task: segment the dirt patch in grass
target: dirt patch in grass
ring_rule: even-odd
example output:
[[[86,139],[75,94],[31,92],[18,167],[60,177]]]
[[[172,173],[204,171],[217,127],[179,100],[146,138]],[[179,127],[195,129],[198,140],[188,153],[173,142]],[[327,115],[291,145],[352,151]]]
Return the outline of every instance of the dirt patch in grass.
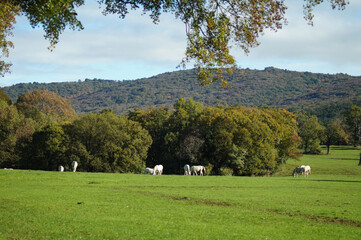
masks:
[[[361,228],[361,222],[352,220],[341,219],[337,217],[332,217],[334,218],[329,217],[319,216],[313,216],[300,213],[289,212],[280,210],[267,210],[267,212],[275,213],[285,215],[287,215],[291,217],[301,217],[318,222],[329,223],[344,225],[350,226],[357,227]]]
[[[230,203],[217,201],[202,200],[198,199],[194,199],[187,197],[176,197],[168,195],[167,198],[180,201],[187,201],[191,202],[195,204],[200,204],[212,206],[233,206]]]
[[[355,227],[361,228],[361,222],[352,220],[342,219],[337,217],[333,217],[315,216],[299,213],[280,210],[274,209],[252,209],[255,211],[263,212],[265,211],[269,213],[276,214],[287,215],[291,217],[300,217],[314,221],[326,223],[331,224],[337,224]],[[230,207],[237,208],[239,209],[244,207],[239,205],[227,202],[200,199],[192,198],[184,196],[175,196],[167,194],[135,190],[129,190],[127,187],[127,191],[148,196],[159,197],[170,199],[176,201],[183,201],[187,202],[191,204],[199,204],[211,206]]]

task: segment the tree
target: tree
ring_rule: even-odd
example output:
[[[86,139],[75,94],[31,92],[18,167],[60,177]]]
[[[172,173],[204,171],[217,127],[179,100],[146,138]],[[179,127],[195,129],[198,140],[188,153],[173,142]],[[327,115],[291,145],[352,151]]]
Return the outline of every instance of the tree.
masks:
[[[103,14],[117,14],[123,19],[131,9],[143,8],[144,13],[148,13],[153,22],[157,23],[162,12],[169,12],[173,14],[185,24],[187,37],[187,44],[185,56],[181,65],[194,61],[195,67],[199,69],[198,77],[201,83],[209,84],[220,79],[225,86],[227,82],[223,75],[224,71],[231,72],[236,66],[235,59],[230,53],[231,44],[235,43],[247,54],[250,48],[259,45],[258,39],[266,28],[276,31],[286,22],[284,15],[287,8],[283,0],[245,0],[241,1],[217,0],[199,0],[195,1],[179,0],[138,0],[134,1],[118,0],[98,0],[100,6],[104,6]],[[76,8],[84,4],[85,0],[3,0],[0,6],[0,43],[5,43],[2,48],[4,57],[8,55],[8,49],[13,44],[5,38],[11,33],[12,26],[15,22],[15,16],[20,13],[25,15],[29,19],[31,27],[40,26],[45,30],[45,38],[50,40],[50,49],[58,42],[60,34],[68,27],[75,30],[83,29],[81,22],[77,19]],[[305,0],[305,18],[312,24],[312,9],[324,1],[323,0]],[[348,0],[329,0],[333,8],[344,9]],[[4,62],[0,62],[0,73],[6,72],[9,66]]]
[[[299,154],[297,147],[300,141],[296,131],[296,124],[293,114],[288,112],[269,108],[247,108],[240,106],[235,107],[219,108],[207,108],[199,117],[201,122],[199,125],[205,137],[205,147],[203,157],[206,158],[213,167],[214,173],[219,174],[230,169],[233,175],[261,175],[270,174],[276,171],[279,165],[285,162],[287,158],[298,158]]]
[[[181,98],[174,104],[174,110],[168,121],[168,131],[165,137],[165,145],[167,149],[167,158],[166,160],[171,167],[172,172],[178,172],[186,164],[203,164],[201,157],[201,148],[204,141],[201,136],[201,133],[197,124],[199,115],[200,115],[204,108],[203,104],[192,99],[188,100]]]
[[[324,135],[325,133],[324,140],[324,144],[326,145],[327,149],[327,154],[329,154],[330,150],[330,146],[333,145],[340,144],[344,144],[348,142],[348,136],[342,126],[340,121],[336,121],[328,124],[327,125],[325,128]]]
[[[9,48],[13,48],[13,43],[9,40],[7,38],[12,35],[12,31],[14,27],[13,25],[16,23],[15,18],[20,12],[20,7],[14,4],[9,1],[1,1],[0,4],[0,59],[9,57]],[[6,62],[2,60],[0,60],[0,75],[4,76],[4,74],[10,72],[10,68],[11,64]]]
[[[353,145],[356,146],[361,144],[361,106],[352,106],[347,113],[345,113],[344,121],[347,127],[347,130],[350,136],[350,139]],[[359,164],[357,165],[361,166],[361,152],[360,154],[360,157]]]
[[[67,137],[61,125],[54,123],[50,123],[50,124],[37,131],[33,135],[32,142],[28,146],[31,154],[28,156],[29,160],[27,162],[24,158],[24,167],[28,169],[35,169],[52,171],[56,171],[59,165],[66,166],[65,153],[67,148],[66,143],[66,139]]]
[[[138,173],[143,172],[145,165],[145,161],[149,147],[151,146],[152,140],[149,134],[139,123],[129,120],[125,117],[117,117],[113,112],[105,111],[101,114],[95,113],[87,114],[67,126],[65,131],[68,135],[70,140],[67,156],[71,156],[69,160],[76,158],[79,160],[83,170],[89,171],[112,172],[118,172],[123,173],[127,172]]]
[[[321,153],[320,143],[322,139],[324,129],[322,125],[318,122],[318,118],[314,115],[310,115],[306,113],[298,113],[297,119],[298,127],[298,134],[301,138],[302,139],[301,146],[304,150],[304,153],[317,154]]]
[[[345,115],[344,120],[346,127],[347,125],[347,130],[350,136],[350,140],[353,145],[356,146],[360,144],[361,144],[361,106],[352,106]]]
[[[12,103],[11,98],[4,92],[0,89],[0,100],[2,100],[8,104],[9,105],[13,104]]]
[[[152,167],[160,163],[164,163],[167,156],[167,149],[165,145],[165,137],[167,134],[169,126],[169,119],[171,112],[168,108],[164,107],[156,108],[150,106],[147,110],[135,109],[129,112],[128,116],[130,120],[135,121],[141,124],[143,128],[148,131],[152,139],[152,144],[148,151],[148,155],[146,161],[146,166]]]
[[[31,122],[27,121],[22,114],[18,112],[15,106],[9,105],[4,101],[0,99],[0,167],[15,168],[19,167],[22,152],[19,147],[22,141],[29,139],[34,131]]]
[[[71,107],[71,102],[66,99],[61,97],[56,93],[45,90],[37,90],[32,92],[26,93],[20,96],[15,104],[18,110],[26,116],[24,117],[30,118],[37,122],[40,127],[48,124],[51,122],[55,122],[72,121],[77,117],[75,110]]]

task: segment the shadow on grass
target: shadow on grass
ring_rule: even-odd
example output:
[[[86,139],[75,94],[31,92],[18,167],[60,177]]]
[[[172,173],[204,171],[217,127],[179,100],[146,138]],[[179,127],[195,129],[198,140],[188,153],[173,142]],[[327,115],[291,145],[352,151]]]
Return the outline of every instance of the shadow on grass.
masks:
[[[360,150],[360,148],[358,147],[350,146],[346,146],[342,145],[344,146],[333,146],[330,148],[330,152],[332,152],[332,150]],[[322,147],[322,149],[326,151],[326,147]]]
[[[341,182],[356,183],[361,183],[361,181],[353,180],[312,180],[310,181],[325,182]]]
[[[332,157],[328,159],[336,160],[340,160],[341,162],[341,160],[344,161],[342,160],[349,161],[359,161],[359,159],[355,158],[336,158],[338,157],[332,158]]]

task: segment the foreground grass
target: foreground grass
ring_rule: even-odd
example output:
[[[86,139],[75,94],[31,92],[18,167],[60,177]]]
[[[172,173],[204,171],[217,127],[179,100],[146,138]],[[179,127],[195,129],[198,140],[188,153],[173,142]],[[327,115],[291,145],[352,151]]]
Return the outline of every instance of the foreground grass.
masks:
[[[348,149],[334,149],[329,156],[305,156],[299,161],[290,161],[278,177],[227,177],[211,176],[207,177],[159,176],[120,174],[54,172],[10,170],[0,170],[0,239],[361,239],[361,167],[357,167],[360,150]],[[307,177],[291,178],[290,171],[293,167],[302,164],[312,165],[312,175]]]

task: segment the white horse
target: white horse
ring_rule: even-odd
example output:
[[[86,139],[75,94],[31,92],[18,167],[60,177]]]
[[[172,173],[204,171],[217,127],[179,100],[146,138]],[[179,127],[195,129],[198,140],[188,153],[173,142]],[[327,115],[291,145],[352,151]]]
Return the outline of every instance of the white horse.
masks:
[[[145,174],[153,174],[154,170],[155,169],[151,168],[147,167],[145,170]]]
[[[191,169],[191,173],[194,175],[198,175],[198,172],[200,176],[204,176],[203,175],[204,172],[205,174],[206,170],[204,166],[192,166]]]
[[[78,162],[77,161],[73,161],[71,164],[73,171],[74,172],[76,172],[76,170],[78,166]]]
[[[58,171],[63,172],[64,172],[64,167],[60,165],[58,168]]]
[[[163,171],[163,166],[161,165],[157,165],[154,167],[153,174],[154,175],[162,175]]]
[[[297,177],[300,173],[301,174],[303,175],[305,172],[305,168],[301,167],[296,167],[294,170],[292,175],[293,175],[294,178],[297,173]]]
[[[184,164],[184,175],[191,175],[191,172],[190,167],[187,163],[185,166]]]
[[[306,175],[311,174],[311,167],[308,165],[302,165],[301,168],[302,166],[305,170],[305,175],[308,176]]]

